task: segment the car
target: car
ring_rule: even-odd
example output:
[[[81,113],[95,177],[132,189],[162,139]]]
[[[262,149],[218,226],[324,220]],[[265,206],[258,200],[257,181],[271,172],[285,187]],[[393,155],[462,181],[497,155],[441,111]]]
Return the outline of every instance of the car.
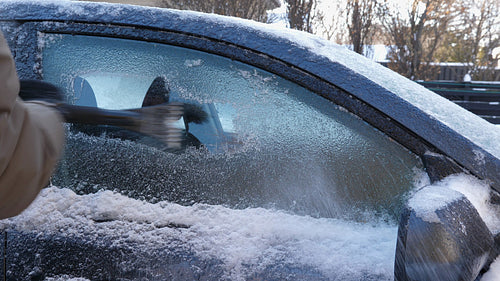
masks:
[[[20,79],[44,80],[63,90],[65,103],[114,110],[139,109],[162,103],[189,104],[206,117],[197,122],[185,114],[172,124],[182,132],[183,140],[175,150],[153,137],[106,125],[66,124],[66,151],[50,183],[29,208],[17,217],[0,221],[4,235],[4,280],[60,280],[78,278],[93,280],[248,280],[459,280],[474,280],[486,270],[497,254],[495,220],[500,188],[500,132],[497,127],[394,72],[351,51],[310,34],[234,18],[194,12],[116,4],[85,2],[8,0],[0,4],[0,26],[12,50]],[[484,195],[478,203],[465,193]],[[455,187],[465,182],[466,188],[460,192]]]

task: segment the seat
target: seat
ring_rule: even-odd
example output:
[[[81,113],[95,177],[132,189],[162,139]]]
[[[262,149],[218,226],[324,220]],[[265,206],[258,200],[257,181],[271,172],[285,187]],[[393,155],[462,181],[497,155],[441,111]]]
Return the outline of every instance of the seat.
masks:
[[[157,105],[170,102],[169,101],[170,89],[166,82],[166,79],[160,76],[159,76],[154,79],[147,92],[143,100],[142,107]]]
[[[95,95],[93,90],[91,86],[87,80],[79,76],[75,78],[73,86],[75,97],[74,103],[75,105],[86,106],[97,107],[97,103]]]

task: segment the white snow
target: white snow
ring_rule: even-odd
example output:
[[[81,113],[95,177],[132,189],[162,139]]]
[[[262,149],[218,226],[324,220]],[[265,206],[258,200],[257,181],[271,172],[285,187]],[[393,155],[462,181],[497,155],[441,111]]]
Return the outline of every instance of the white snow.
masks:
[[[236,210],[217,205],[196,204],[192,206],[183,206],[169,202],[149,203],[131,198],[109,191],[86,195],[78,195],[69,189],[52,186],[43,190],[31,206],[20,215],[0,222],[0,227],[4,228],[77,237],[107,237],[118,243],[139,242],[143,248],[160,247],[175,239],[203,259],[217,258],[223,262],[226,276],[233,280],[244,280],[268,265],[279,263],[289,263],[299,266],[308,266],[320,271],[325,277],[346,280],[358,280],[369,274],[384,280],[392,280],[397,226],[374,222],[364,223],[295,215],[274,210],[259,208]],[[432,186],[433,190],[446,189],[457,190],[456,196],[446,197],[435,191],[429,200],[422,198],[412,199],[413,206],[419,205],[427,211],[442,206],[444,202],[458,198],[466,194],[490,227],[497,230],[498,220],[498,210],[489,203],[489,189],[486,183],[466,175],[453,175]],[[489,281],[500,276],[500,262],[496,262],[482,280]],[[190,226],[187,228],[164,227],[171,224]],[[53,280],[67,280],[62,277]]]
[[[68,189],[55,187],[51,187],[43,190],[33,204],[19,216],[0,222],[1,227],[44,233],[57,233],[68,236],[109,237],[117,243],[140,242],[143,247],[159,247],[175,238],[202,258],[218,258],[224,263],[227,277],[233,280],[243,280],[267,265],[289,263],[299,266],[307,266],[316,269],[329,278],[339,278],[343,280],[358,280],[367,274],[380,277],[381,280],[392,280],[397,226],[383,223],[360,223],[331,219],[314,218],[289,214],[280,211],[258,208],[235,210],[220,206],[198,204],[188,207],[166,202],[153,204],[129,198],[110,191],[103,191],[93,194],[80,196]],[[172,223],[189,226],[189,228],[179,228],[161,227]]]
[[[409,206],[413,208],[421,217],[430,222],[440,222],[435,211],[443,208],[448,204],[465,196],[471,203],[477,211],[487,226],[493,234],[500,233],[500,206],[491,204],[490,199],[490,193],[491,189],[486,181],[482,181],[472,176],[461,174],[452,175],[433,185],[427,186],[418,191],[409,201]]]
[[[452,175],[440,182],[440,185],[457,191],[465,195],[475,208],[485,223],[493,234],[497,234],[500,233],[500,206],[492,204],[490,201],[490,193],[491,189],[486,181],[482,181],[472,176],[468,176],[461,174],[463,175]]]
[[[416,192],[412,198],[408,202],[409,206],[415,211],[417,215],[425,221],[430,222],[435,222],[439,224],[440,220],[435,212],[445,207],[449,204],[464,197],[464,195],[458,192],[451,190],[447,187],[437,186],[431,185],[433,186],[427,186]]]
[[[490,267],[489,271],[484,274],[480,280],[481,281],[496,281],[500,280],[500,256],[495,259],[495,260],[490,266]]]
[[[244,280],[268,265],[286,263],[314,268],[329,278],[339,278],[343,280],[358,280],[369,274],[384,280],[392,280],[397,226],[373,222],[362,223],[342,220],[299,216],[269,209],[255,208],[237,210],[217,205],[196,204],[192,206],[183,206],[169,202],[149,203],[131,198],[109,191],[101,191],[95,194],[79,195],[68,189],[54,186],[43,190],[33,204],[19,216],[0,222],[0,227],[5,228],[78,237],[108,237],[117,243],[140,242],[142,247],[161,247],[174,239],[203,259],[217,258],[223,262],[226,276],[233,280]],[[489,188],[486,183],[467,175],[453,175],[430,187],[434,190],[454,189],[457,196],[444,196],[437,191],[429,198],[413,198],[411,204],[419,206],[428,211],[465,194],[478,210],[482,217],[493,230],[498,229],[498,210],[489,203]],[[499,280],[500,262],[496,262],[482,280]],[[172,224],[190,226],[187,228],[164,227]]]
[[[449,176],[443,180],[433,185],[425,187],[416,193],[414,197],[409,201],[409,205],[415,209],[418,214],[430,221],[440,221],[434,211],[443,207],[448,203],[461,198],[464,196],[471,202],[487,226],[494,235],[500,233],[500,206],[494,205],[490,202],[491,197],[490,194],[491,190],[487,182],[465,174],[458,174]],[[481,281],[496,281],[500,280],[500,255],[491,266],[489,271],[481,278]],[[456,192],[450,192],[451,189]]]

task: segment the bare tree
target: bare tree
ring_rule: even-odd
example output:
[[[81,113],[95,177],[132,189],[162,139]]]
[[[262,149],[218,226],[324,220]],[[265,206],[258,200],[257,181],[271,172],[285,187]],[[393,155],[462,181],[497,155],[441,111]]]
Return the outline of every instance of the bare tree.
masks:
[[[305,31],[313,34],[313,19],[314,19],[317,2],[317,0],[285,0],[287,7],[287,15],[289,26],[290,28]]]
[[[186,10],[191,10],[209,13],[238,17],[263,22],[268,22],[267,11],[276,8],[280,6],[280,0],[161,0],[160,6],[162,7]]]
[[[360,54],[363,54],[364,46],[371,43],[374,32],[372,29],[374,21],[376,17],[377,5],[377,0],[347,0],[346,10],[347,20],[347,26],[349,34],[349,40],[352,45],[354,51]]]
[[[470,64],[470,71],[474,79],[479,80],[489,80],[494,78],[495,58],[492,57],[492,52],[496,47],[500,47],[500,3],[496,0],[478,0],[480,1],[469,2],[463,1],[462,8],[468,12],[461,14],[459,23],[455,28],[458,34],[455,38],[459,40],[455,45],[463,50],[462,58],[462,62],[466,62]]]
[[[323,11],[317,8],[315,12],[315,21],[314,23],[316,26],[315,34],[321,35],[328,40],[334,41],[338,44],[343,44],[347,42],[347,29],[345,17],[345,3],[341,0],[331,0],[327,3],[330,5],[326,8],[333,12],[333,16],[332,14],[327,14]]]
[[[435,60],[435,53],[444,36],[451,21],[456,17],[458,13],[456,9],[455,0],[413,0],[407,10],[407,15],[402,14],[396,10],[390,8],[387,2],[378,10],[383,16],[382,21],[389,38],[388,42],[391,47],[389,55],[389,67],[401,74],[411,79],[427,79],[433,77],[436,70],[432,65]]]
[[[440,48],[437,55],[441,62],[454,62],[463,63],[474,80],[495,80],[495,68],[498,58],[493,57],[495,48],[500,48],[500,2],[493,0],[486,0],[470,1],[462,0],[460,3],[460,13],[456,20],[451,23],[445,38],[445,42]]]

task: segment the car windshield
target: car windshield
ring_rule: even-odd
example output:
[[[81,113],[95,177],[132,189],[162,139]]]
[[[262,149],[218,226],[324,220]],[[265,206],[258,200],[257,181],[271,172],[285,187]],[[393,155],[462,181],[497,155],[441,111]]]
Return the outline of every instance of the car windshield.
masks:
[[[53,181],[57,185],[71,188],[82,195],[104,189],[116,190],[130,197],[155,202],[166,200],[184,205],[197,203],[220,204],[234,208],[260,207],[275,208],[296,214],[364,221],[375,214],[395,220],[407,194],[415,187],[415,183],[424,173],[420,159],[412,153],[351,113],[301,86],[266,71],[226,58],[190,49],[156,43],[114,38],[77,35],[45,34],[41,37],[43,79],[63,87],[69,103],[112,109],[140,108],[145,101],[148,90],[154,81],[159,81],[165,89],[162,102],[187,102],[206,113],[207,119],[201,123],[180,120],[177,124],[189,137],[182,150],[173,152],[165,149],[154,139],[110,128],[69,126],[66,153]]]

